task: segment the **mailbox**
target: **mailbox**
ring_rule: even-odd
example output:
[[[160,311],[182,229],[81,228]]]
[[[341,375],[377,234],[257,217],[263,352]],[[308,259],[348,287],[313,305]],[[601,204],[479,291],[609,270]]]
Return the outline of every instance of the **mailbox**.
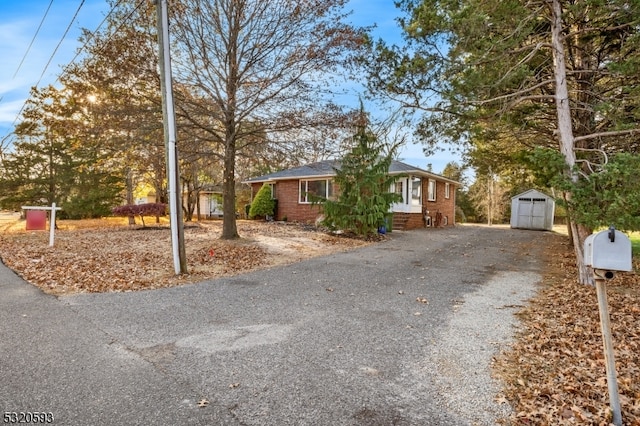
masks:
[[[632,271],[632,247],[631,242],[625,234],[617,230],[613,228],[593,234],[586,238],[584,245],[584,252],[585,264],[595,269],[614,271]]]

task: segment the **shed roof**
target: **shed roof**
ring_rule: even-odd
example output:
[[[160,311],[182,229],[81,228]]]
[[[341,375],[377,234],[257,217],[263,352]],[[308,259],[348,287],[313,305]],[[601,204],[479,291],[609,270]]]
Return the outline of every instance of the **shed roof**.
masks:
[[[252,178],[243,182],[250,183],[269,182],[281,180],[303,179],[331,177],[336,175],[336,169],[340,169],[341,164],[339,160],[326,160],[318,162],[312,163],[298,167],[288,169],[265,175]],[[459,182],[427,171],[419,168],[396,160],[392,160],[389,170],[390,175],[410,174],[425,177],[433,178],[459,186],[461,185]]]
[[[547,194],[535,189],[532,189],[525,191],[510,198],[513,200],[524,197],[529,197],[544,198],[555,200],[554,197],[550,196]]]

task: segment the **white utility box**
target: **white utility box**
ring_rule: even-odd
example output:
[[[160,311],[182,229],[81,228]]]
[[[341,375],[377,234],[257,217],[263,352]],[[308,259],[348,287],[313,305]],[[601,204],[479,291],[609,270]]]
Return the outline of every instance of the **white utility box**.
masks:
[[[587,237],[584,243],[584,250],[585,264],[595,269],[614,271],[624,271],[628,272],[632,271],[632,247],[631,242],[625,234],[615,229],[608,229],[591,235]]]

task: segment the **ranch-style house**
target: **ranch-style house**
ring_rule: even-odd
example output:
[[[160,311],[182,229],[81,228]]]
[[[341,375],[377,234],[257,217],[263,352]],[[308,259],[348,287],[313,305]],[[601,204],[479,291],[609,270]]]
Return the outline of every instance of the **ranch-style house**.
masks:
[[[394,230],[406,230],[427,227],[442,227],[455,225],[456,188],[460,187],[460,183],[447,178],[395,160],[390,164],[389,175],[398,176],[390,190],[402,195],[402,201],[392,205],[392,222]],[[341,163],[337,160],[326,160],[249,179],[243,183],[251,184],[252,199],[264,183],[271,186],[272,197],[278,201],[274,219],[308,223],[314,223],[322,214],[321,206],[312,204],[309,194],[325,197],[331,197],[335,195],[333,179]]]

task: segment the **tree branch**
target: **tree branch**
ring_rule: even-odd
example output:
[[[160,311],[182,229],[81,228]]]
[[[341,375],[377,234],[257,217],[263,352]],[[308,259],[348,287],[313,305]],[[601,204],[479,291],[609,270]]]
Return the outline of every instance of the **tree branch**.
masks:
[[[629,130],[614,131],[594,133],[589,135],[579,136],[574,137],[574,142],[592,139],[602,137],[608,137],[626,135],[640,133],[640,129],[627,129]]]

